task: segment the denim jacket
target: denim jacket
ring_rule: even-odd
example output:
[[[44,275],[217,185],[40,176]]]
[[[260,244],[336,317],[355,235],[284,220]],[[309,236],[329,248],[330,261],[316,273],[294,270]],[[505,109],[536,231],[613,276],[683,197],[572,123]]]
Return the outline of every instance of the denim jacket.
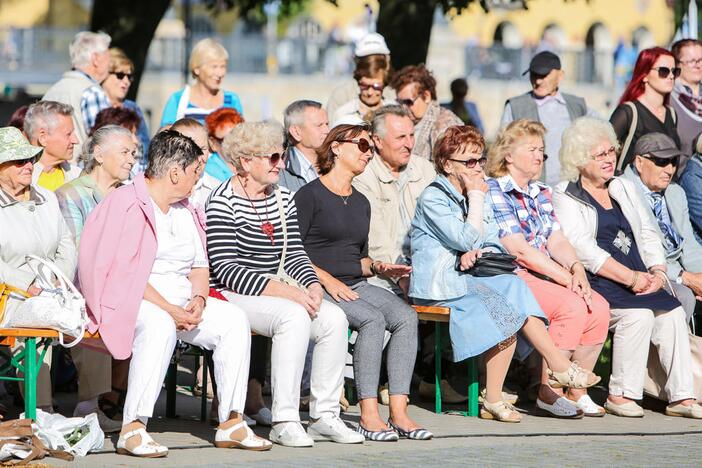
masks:
[[[694,154],[687,164],[685,170],[679,178],[679,182],[686,194],[688,204],[690,219],[694,229],[694,235],[698,242],[702,243],[702,155],[698,154]]]
[[[466,203],[465,198],[453,186],[445,176],[440,175],[434,180],[452,194],[452,199],[436,187],[429,186],[420,195],[412,225],[412,271],[409,294],[412,298],[431,300],[446,300],[464,296],[467,292],[466,273],[455,271],[456,256],[468,251],[478,249],[505,252],[499,241],[498,232],[487,197],[483,211],[484,223],[483,234],[479,232],[463,219],[463,213],[460,206],[457,202]]]

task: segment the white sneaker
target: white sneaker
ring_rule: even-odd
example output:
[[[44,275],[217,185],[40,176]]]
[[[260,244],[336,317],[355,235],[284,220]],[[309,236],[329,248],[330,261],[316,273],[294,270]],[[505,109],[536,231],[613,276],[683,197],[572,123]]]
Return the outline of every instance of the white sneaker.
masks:
[[[350,428],[337,416],[332,416],[319,419],[315,421],[310,421],[307,432],[307,434],[315,440],[330,440],[337,443],[347,444],[362,443],[366,439],[363,435]]]
[[[293,421],[287,422],[277,423],[273,425],[269,435],[270,441],[284,446],[293,447],[312,447],[314,444],[314,440],[308,436],[299,422]]]
[[[96,413],[100,427],[104,433],[115,433],[120,431],[122,427],[122,422],[111,419],[106,415],[99,408],[95,408],[92,412]],[[80,412],[74,411],[73,417],[84,417],[90,413],[84,414],[80,414]]]

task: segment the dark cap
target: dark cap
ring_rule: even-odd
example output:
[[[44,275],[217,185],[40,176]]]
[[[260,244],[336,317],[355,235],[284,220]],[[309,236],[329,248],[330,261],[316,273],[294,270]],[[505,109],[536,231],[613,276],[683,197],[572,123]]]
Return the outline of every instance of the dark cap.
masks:
[[[683,154],[676,144],[668,135],[658,132],[646,134],[639,138],[636,143],[634,149],[634,154],[643,156],[646,155],[650,155],[658,158],[662,158],[666,159],[675,157]]]
[[[553,69],[560,70],[561,68],[561,63],[559,57],[554,53],[547,51],[542,51],[534,56],[531,60],[529,67],[522,75],[525,75],[530,72],[539,75],[548,75]]]

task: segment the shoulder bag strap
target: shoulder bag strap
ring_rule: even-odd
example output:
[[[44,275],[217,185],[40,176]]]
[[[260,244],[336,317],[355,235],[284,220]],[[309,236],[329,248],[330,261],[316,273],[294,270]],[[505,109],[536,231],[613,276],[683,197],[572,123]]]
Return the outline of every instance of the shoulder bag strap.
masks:
[[[673,123],[677,125],[677,114],[674,108],[670,105],[669,105],[667,106],[666,106],[670,112],[672,117]]]
[[[458,204],[460,208],[463,215],[464,221],[467,219],[468,213],[465,204],[456,199],[454,195],[447,190],[440,184],[437,182],[433,182],[428,185],[438,189],[441,191],[451,200]]]
[[[283,234],[283,247],[280,261],[277,272],[277,275],[284,275],[285,272],[284,269],[286,257],[287,245],[287,228],[286,215],[282,198],[282,194],[279,188],[276,186],[275,192],[276,202],[278,207],[281,223]]]
[[[621,151],[619,160],[617,163],[617,172],[621,173],[623,169],[623,164],[631,144],[637,127],[638,121],[638,115],[636,107],[634,103],[629,101],[624,104],[631,109],[632,113],[632,118],[629,130],[625,141]]]

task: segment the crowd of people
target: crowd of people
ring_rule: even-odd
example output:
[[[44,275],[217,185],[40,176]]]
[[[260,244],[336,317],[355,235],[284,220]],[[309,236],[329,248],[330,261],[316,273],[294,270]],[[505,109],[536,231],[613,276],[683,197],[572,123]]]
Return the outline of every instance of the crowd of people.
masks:
[[[32,254],[48,259],[75,282],[85,298],[93,332],[98,330],[108,354],[77,346],[70,351],[78,372],[77,417],[95,412],[105,432],[119,432],[117,452],[142,457],[162,457],[169,453],[146,430],[178,340],[200,347],[210,354],[213,391],[211,419],[217,427],[214,446],[267,451],[274,444],[309,448],[317,439],[343,443],[432,439],[431,431],[413,420],[408,410],[413,374],[420,376],[419,395],[435,394],[429,328],[420,322],[412,305],[449,306],[452,361],[481,356],[484,364],[481,418],[520,423],[522,414],[504,383],[514,359],[527,362],[537,409],[552,417],[640,417],[650,349],[663,369],[666,415],[702,419],[702,407],[697,402],[690,342],[698,300],[702,300],[702,156],[702,42],[690,39],[641,51],[628,86],[609,121],[602,119],[582,98],[560,91],[565,72],[556,53],[539,52],[526,70],[533,89],[506,102],[497,140],[488,145],[475,105],[464,101],[468,88],[464,79],[452,82],[453,101],[440,106],[433,73],[422,64],[394,70],[384,37],[372,32],[357,44],[353,78],[338,85],[325,106],[313,99],[297,100],[285,108],[281,123],[247,121],[238,95],[222,88],[229,58],[225,48],[210,38],[195,44],[189,61],[193,83],[171,95],[152,138],[138,104],[126,98],[135,72],[133,63],[104,33],[80,32],[70,45],[71,68],[37,103],[16,110],[0,137],[0,281],[37,295],[41,293],[25,257]],[[349,427],[339,416],[346,405],[343,388],[351,330],[353,377],[361,411],[357,427]],[[596,402],[587,391],[602,379],[593,372],[610,332],[612,339],[612,368],[606,402]],[[49,352],[38,377],[37,407],[52,412]],[[467,399],[446,383],[440,392],[451,403]],[[269,367],[272,407],[262,398]],[[267,439],[253,433],[253,425],[272,426]],[[300,409],[310,412],[306,430],[301,423]],[[381,418],[381,404],[389,405],[389,419]],[[8,301],[6,314],[18,305]]]

